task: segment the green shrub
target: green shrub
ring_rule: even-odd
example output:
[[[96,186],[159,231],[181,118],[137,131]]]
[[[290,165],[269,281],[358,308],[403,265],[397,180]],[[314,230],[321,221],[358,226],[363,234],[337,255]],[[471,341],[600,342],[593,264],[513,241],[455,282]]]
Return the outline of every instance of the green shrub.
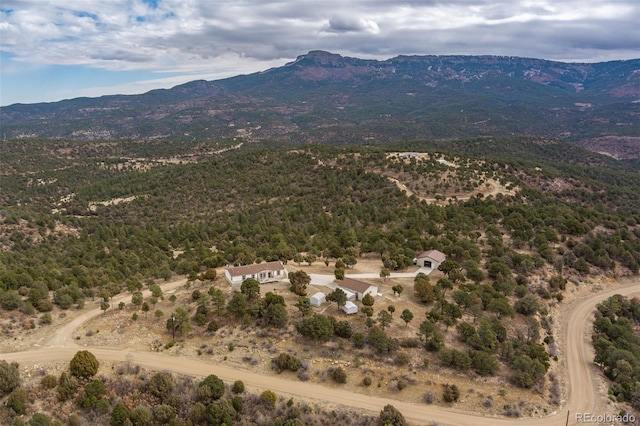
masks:
[[[50,313],[48,312],[47,312],[42,315],[41,316],[39,320],[40,324],[45,325],[51,324],[52,322],[52,318]]]
[[[164,404],[153,407],[153,414],[155,419],[162,424],[166,424],[175,418],[175,411],[173,407],[169,405]]]
[[[191,410],[190,419],[193,423],[197,424],[201,424],[205,421],[206,411],[206,406],[200,402],[196,402],[193,406]]]
[[[122,403],[118,403],[112,410],[110,424],[113,426],[120,426],[124,425],[126,421],[130,419],[130,412],[128,408]]]
[[[150,380],[148,385],[148,389],[151,394],[159,398],[162,402],[166,401],[169,396],[174,388],[174,381],[172,376],[168,373],[161,372],[153,375]]]
[[[460,394],[458,387],[454,383],[454,385],[445,384],[444,386],[443,395],[443,399],[444,401],[449,403],[458,401]]]
[[[378,421],[378,426],[404,426],[407,424],[405,419],[401,412],[391,405],[386,405],[380,413]]]
[[[347,339],[351,337],[353,333],[351,322],[346,320],[342,320],[344,321],[338,321],[334,326],[334,332],[336,336],[340,337],[347,338]]]
[[[53,307],[53,306],[52,302],[48,299],[40,299],[36,304],[36,308],[40,313],[48,312],[52,311]]]
[[[22,298],[18,292],[14,290],[9,290],[0,294],[0,305],[4,310],[9,311],[15,310],[22,306],[23,302]]]
[[[289,370],[294,372],[298,370],[301,366],[301,361],[296,357],[292,355],[285,353],[280,353],[277,357],[272,360],[272,363],[275,369],[279,372],[285,370]]]
[[[215,375],[209,375],[199,384],[198,391],[198,399],[204,402],[211,402],[220,399],[224,395],[225,389],[223,381]]]
[[[67,400],[72,397],[76,390],[78,386],[76,379],[74,377],[70,376],[65,372],[62,372],[58,381],[58,399],[63,402]]]
[[[147,426],[152,424],[153,420],[153,416],[151,411],[148,407],[144,406],[137,406],[131,411],[130,415],[130,419],[134,426]]]
[[[19,386],[20,382],[19,371],[17,363],[12,363],[10,364],[3,360],[0,363],[0,397],[1,397],[10,393]]]
[[[262,392],[260,396],[260,400],[266,405],[271,408],[275,408],[275,404],[277,400],[277,397],[275,393],[269,390],[266,390]]]
[[[42,377],[40,383],[45,389],[52,389],[56,387],[57,383],[57,378],[54,376],[49,374]]]
[[[333,323],[328,316],[318,314],[314,314],[312,317],[303,319],[296,324],[296,330],[304,336],[317,341],[328,341],[334,336],[334,328]]]
[[[404,352],[400,352],[396,355],[395,359],[395,363],[400,366],[404,366],[409,364],[410,360],[410,358],[408,354]]]
[[[76,353],[70,363],[70,371],[72,375],[78,377],[82,378],[86,378],[94,376],[97,372],[99,367],[99,363],[95,356],[89,351],[84,350]]]
[[[6,407],[14,412],[18,415],[24,415],[26,411],[27,393],[21,388],[15,388],[11,393],[7,399],[6,403]]]
[[[363,333],[357,332],[358,333],[354,333],[351,337],[351,341],[355,348],[360,349],[364,348],[366,340],[366,339]]]
[[[99,403],[100,399],[106,392],[106,388],[104,384],[101,380],[95,380],[87,384],[84,388],[83,393],[80,394],[85,396],[84,397],[81,402],[82,407],[88,410],[96,407]]]
[[[243,409],[243,399],[239,396],[236,395],[231,398],[231,402],[234,409],[237,413],[241,413]]]
[[[29,426],[53,426],[53,424],[50,418],[46,415],[42,413],[35,413],[29,422]]]
[[[234,382],[231,389],[234,394],[240,394],[244,392],[245,390],[245,386],[243,382],[244,381],[238,380]]]
[[[338,367],[333,371],[332,376],[335,381],[342,384],[346,383],[347,379],[347,375],[344,369],[340,367]]]
[[[446,348],[441,350],[439,356],[444,365],[452,367],[458,370],[465,370],[471,367],[472,363],[471,359],[467,353],[452,348],[450,349]]]
[[[110,406],[109,402],[105,399],[104,398],[98,400],[94,408],[98,413],[102,414],[106,414],[109,412]]]
[[[484,376],[491,375],[495,374],[499,369],[499,364],[495,357],[487,352],[480,351],[476,351],[471,353],[472,366],[475,372],[479,374]]]
[[[221,399],[223,400],[216,401],[208,405],[205,412],[207,424],[212,425],[232,425],[236,413],[234,408],[231,402],[227,399]]]

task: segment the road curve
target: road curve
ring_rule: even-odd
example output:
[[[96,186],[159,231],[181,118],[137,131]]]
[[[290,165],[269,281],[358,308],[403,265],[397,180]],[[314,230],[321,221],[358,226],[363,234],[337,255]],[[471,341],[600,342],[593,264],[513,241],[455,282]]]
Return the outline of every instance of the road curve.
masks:
[[[563,340],[567,346],[565,359],[569,382],[569,396],[566,405],[550,416],[538,418],[512,419],[480,415],[448,408],[431,406],[369,396],[314,384],[287,380],[281,377],[261,375],[229,366],[211,364],[203,361],[180,358],[159,353],[116,350],[87,347],[99,360],[115,362],[131,359],[136,363],[146,368],[196,376],[217,375],[226,382],[242,380],[250,391],[269,389],[281,395],[300,397],[324,403],[338,404],[378,413],[385,404],[391,404],[403,413],[406,419],[415,424],[427,424],[432,422],[463,426],[483,426],[534,425],[565,426],[567,419],[567,410],[571,413],[568,424],[576,424],[574,413],[612,414],[616,413],[595,413],[597,392],[591,373],[591,353],[587,330],[595,305],[613,294],[628,296],[640,293],[638,281],[617,287],[574,302],[569,307],[562,318],[562,328]],[[0,358],[25,364],[70,360],[79,348],[69,337],[73,331],[70,324],[78,325],[75,320],[65,327],[66,338],[60,331],[52,340],[53,346],[30,351],[0,354]],[[99,308],[80,317],[86,320],[100,313]]]
[[[95,308],[97,309],[90,310],[78,316],[68,323],[58,329],[53,336],[45,346],[46,347],[69,347],[78,346],[72,338],[73,332],[86,322],[94,318],[102,313],[102,310]],[[169,291],[173,290],[186,284],[187,280],[188,279],[184,278],[166,284],[162,286],[163,292],[167,293]],[[120,302],[131,298],[132,294],[126,293],[114,297],[110,300],[111,310]],[[141,290],[143,297],[148,297],[151,293],[150,289]]]

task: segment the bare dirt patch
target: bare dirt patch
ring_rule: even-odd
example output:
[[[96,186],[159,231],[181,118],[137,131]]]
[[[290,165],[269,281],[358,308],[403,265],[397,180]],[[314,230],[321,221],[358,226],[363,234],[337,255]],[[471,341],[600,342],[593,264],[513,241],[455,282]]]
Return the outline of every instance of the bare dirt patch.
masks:
[[[457,157],[451,158],[439,154],[403,152],[405,153],[391,153],[386,156],[391,165],[385,170],[375,171],[386,177],[409,196],[415,196],[428,203],[445,204],[454,201],[466,201],[475,196],[515,195],[518,189],[515,185],[506,182],[493,172],[484,169],[486,165],[483,161],[475,160],[463,160]],[[406,171],[405,166],[409,166]],[[414,170],[418,170],[417,174]]]
[[[358,258],[356,265],[345,270],[346,276],[357,274],[379,274],[382,267],[380,256],[376,254],[368,254]],[[329,265],[325,265],[324,260],[319,259],[311,265],[304,262],[298,264],[292,261],[288,262],[287,269],[290,270],[302,270],[309,274],[320,274],[333,275],[335,267],[335,259],[329,259]],[[401,272],[414,272],[419,268],[415,267],[411,267]]]

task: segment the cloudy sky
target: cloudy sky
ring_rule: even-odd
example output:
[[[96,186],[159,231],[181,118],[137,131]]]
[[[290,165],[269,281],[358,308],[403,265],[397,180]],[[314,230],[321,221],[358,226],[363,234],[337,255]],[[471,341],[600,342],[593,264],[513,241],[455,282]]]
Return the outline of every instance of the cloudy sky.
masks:
[[[255,0],[0,0],[0,105],[52,101],[83,96],[96,96],[118,93],[141,93],[155,88],[166,87],[197,79],[215,79],[258,71],[282,65],[311,50],[321,49],[348,56],[385,59],[402,54],[483,54],[521,56],[576,62],[593,62],[640,57],[640,0],[427,0],[421,1],[287,0],[277,1]]]

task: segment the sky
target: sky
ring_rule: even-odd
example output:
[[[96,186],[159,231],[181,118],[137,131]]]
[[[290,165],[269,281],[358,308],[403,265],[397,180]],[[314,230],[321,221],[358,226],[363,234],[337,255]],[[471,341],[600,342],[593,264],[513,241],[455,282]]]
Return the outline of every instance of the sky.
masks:
[[[531,57],[570,62],[594,62],[640,58],[640,0],[435,0],[413,1],[374,0],[288,0],[276,1],[254,0],[0,0],[0,106],[21,103],[49,102],[85,96],[94,97],[112,94],[134,94],[200,79],[212,80],[260,71],[283,65],[312,50],[325,50],[345,56],[383,60],[399,55],[495,55]]]

